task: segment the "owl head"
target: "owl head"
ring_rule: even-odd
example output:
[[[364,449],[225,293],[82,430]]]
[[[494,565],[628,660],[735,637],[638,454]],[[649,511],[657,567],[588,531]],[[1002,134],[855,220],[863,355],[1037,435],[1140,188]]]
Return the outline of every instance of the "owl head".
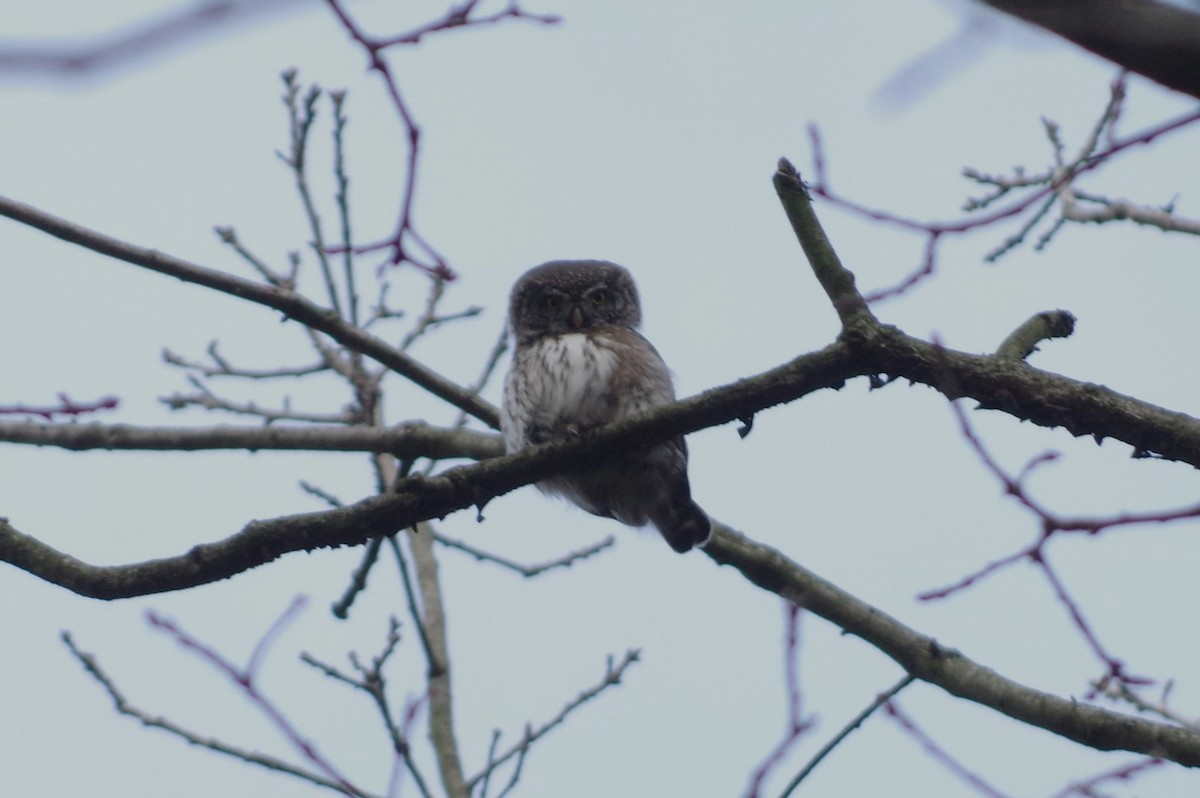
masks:
[[[509,316],[513,331],[520,344],[542,337],[589,331],[598,327],[614,325],[635,329],[640,324],[641,314],[636,287],[629,272],[621,266],[605,261],[582,260],[578,261],[552,261],[530,269],[516,283],[511,294]]]

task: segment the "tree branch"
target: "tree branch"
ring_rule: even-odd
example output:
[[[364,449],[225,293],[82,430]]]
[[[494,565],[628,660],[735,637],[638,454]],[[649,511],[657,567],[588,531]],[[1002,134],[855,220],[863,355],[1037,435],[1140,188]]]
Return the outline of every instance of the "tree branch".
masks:
[[[186,554],[132,565],[90,566],[17,531],[7,522],[0,523],[0,559],[82,595],[111,599],[182,589],[226,578],[266,563],[288,552],[363,543],[373,536],[390,534],[419,522],[485,503],[514,489],[627,446],[642,445],[752,416],[763,409],[794,400],[824,388],[839,388],[851,377],[887,374],[931,386],[950,398],[970,397],[989,408],[1048,427],[1063,427],[1073,434],[1123,440],[1137,451],[1200,466],[1200,422],[1186,414],[1169,411],[1098,386],[1042,371],[1014,359],[957,352],[908,336],[893,327],[870,326],[844,332],[841,341],[764,373],[599,429],[578,440],[555,442],[514,454],[451,470],[433,478],[409,477],[391,494],[371,497],[343,508],[252,522],[220,542],[198,545]]]
[[[479,460],[498,456],[504,452],[503,442],[497,434],[464,429],[447,429],[415,421],[391,427],[299,426],[271,426],[147,427],[119,424],[47,424],[31,422],[0,422],[0,442],[56,447],[76,451],[97,450],[184,451],[219,450],[291,450],[389,453],[405,459],[424,457],[439,459],[465,458]]]
[[[1035,690],[1008,679],[907,626],[798,565],[777,550],[755,542],[727,527],[718,524],[705,551],[716,563],[732,566],[755,585],[781,596],[822,617],[886,654],[917,679],[939,686],[949,694],[987,706],[1010,717],[1098,750],[1126,750],[1166,758],[1188,767],[1200,767],[1200,734],[1189,729],[1148,721]]]
[[[1165,86],[1200,98],[1200,15],[1166,3],[1153,0],[984,0],[988,5],[1050,31],[1125,68],[1143,75]]]
[[[83,651],[78,648],[69,632],[63,632],[60,637],[71,653],[84,668],[87,673],[97,681],[108,695],[118,713],[135,719],[148,728],[159,728],[191,744],[255,765],[302,779],[316,785],[346,794],[342,784],[324,775],[301,768],[278,758],[225,743],[210,736],[191,731],[161,716],[152,714],[131,704],[109,676],[100,666],[94,655]],[[374,798],[371,794],[356,790],[352,793],[357,798]]]
[[[860,319],[865,323],[878,323],[856,287],[854,275],[843,266],[820,224],[813,209],[811,197],[806,186],[793,165],[785,158],[780,158],[773,182],[783,208],[819,283],[825,291],[845,327]]]
[[[413,557],[420,597],[420,619],[427,655],[427,680],[430,711],[429,726],[429,737],[435,752],[446,793],[449,798],[468,798],[470,793],[464,777],[454,724],[451,668],[444,601],[442,595],[437,561],[433,553],[432,530],[428,524],[422,523],[411,530],[407,538]]]
[[[526,578],[531,578],[557,568],[568,568],[585,559],[589,558],[614,545],[617,539],[610,534],[598,542],[579,549],[573,550],[559,557],[543,562],[530,565],[521,564],[505,557],[479,549],[464,542],[436,532],[433,535],[435,541],[441,545],[467,553],[477,561],[489,562],[517,573]]]
[[[0,215],[84,248],[134,265],[277,310],[289,318],[327,335],[348,348],[368,356],[414,383],[493,428],[498,428],[498,412],[494,406],[462,387],[455,384],[376,337],[344,321],[333,311],[322,308],[295,292],[272,286],[260,284],[113,238],[4,197],[0,197]]]
[[[1075,321],[1073,314],[1063,310],[1044,311],[1033,316],[1010,334],[997,349],[997,356],[1023,360],[1037,350],[1037,344],[1044,340],[1068,337],[1073,333]]]

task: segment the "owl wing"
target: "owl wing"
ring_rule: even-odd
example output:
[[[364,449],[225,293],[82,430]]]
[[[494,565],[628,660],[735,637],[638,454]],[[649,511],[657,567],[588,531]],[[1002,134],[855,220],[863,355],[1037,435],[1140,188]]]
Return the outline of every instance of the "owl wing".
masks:
[[[676,398],[670,371],[654,346],[636,330],[620,327],[605,331],[603,337],[610,341],[616,356],[616,365],[608,389],[614,403],[613,420],[626,417],[646,410],[652,407],[672,402]]]

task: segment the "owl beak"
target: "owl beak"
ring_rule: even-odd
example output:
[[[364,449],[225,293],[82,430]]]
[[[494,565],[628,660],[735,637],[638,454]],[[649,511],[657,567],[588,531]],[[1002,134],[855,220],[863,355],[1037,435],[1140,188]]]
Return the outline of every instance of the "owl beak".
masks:
[[[583,315],[581,310],[577,305],[571,310],[570,320],[573,328],[577,330],[582,328],[583,322]]]

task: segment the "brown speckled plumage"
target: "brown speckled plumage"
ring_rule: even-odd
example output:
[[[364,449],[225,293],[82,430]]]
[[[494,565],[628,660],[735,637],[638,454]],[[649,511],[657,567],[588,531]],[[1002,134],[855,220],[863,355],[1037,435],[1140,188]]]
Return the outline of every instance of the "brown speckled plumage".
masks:
[[[501,425],[508,452],[576,434],[675,400],[669,370],[653,346],[636,330],[642,317],[636,288],[626,269],[604,261],[553,261],[530,270],[514,285],[508,314],[517,344],[505,386]],[[652,523],[675,551],[684,552],[707,541],[712,526],[707,516],[691,498],[687,472],[687,449],[682,437],[607,459],[603,465],[554,477],[538,484],[544,492],[563,496],[585,510],[635,527]]]

